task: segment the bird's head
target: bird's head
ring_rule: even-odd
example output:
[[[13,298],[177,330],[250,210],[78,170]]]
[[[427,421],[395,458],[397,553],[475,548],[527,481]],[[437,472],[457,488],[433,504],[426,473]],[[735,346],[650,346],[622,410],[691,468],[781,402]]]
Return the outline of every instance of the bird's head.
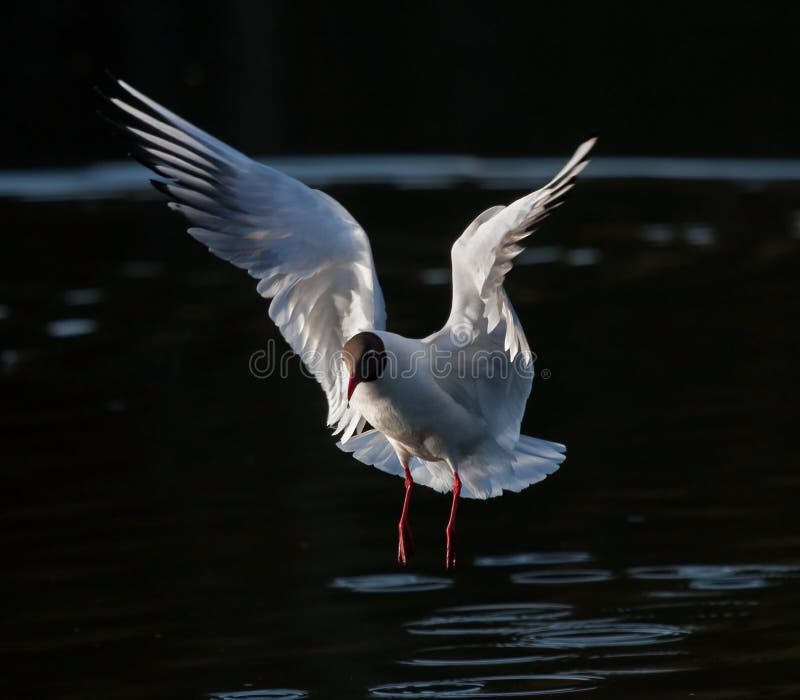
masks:
[[[371,332],[361,332],[349,339],[342,348],[343,360],[348,371],[349,379],[347,391],[348,402],[357,386],[362,382],[374,381],[382,376],[387,362],[387,353],[383,342],[379,336]]]

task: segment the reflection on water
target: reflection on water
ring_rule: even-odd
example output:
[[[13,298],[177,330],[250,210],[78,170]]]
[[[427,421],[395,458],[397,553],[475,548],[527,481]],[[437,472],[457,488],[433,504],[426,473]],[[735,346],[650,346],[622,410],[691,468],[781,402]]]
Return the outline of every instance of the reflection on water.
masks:
[[[597,679],[590,676],[564,673],[565,674],[541,674],[486,676],[458,680],[410,682],[377,686],[370,689],[370,696],[383,698],[491,698],[548,696],[594,690]]]
[[[666,642],[675,641],[689,632],[676,626],[629,622],[622,620],[581,620],[557,622],[520,640],[522,644],[539,648],[560,649],[591,649],[615,647],[642,646]]]
[[[669,607],[658,611],[628,610],[625,617],[581,618],[576,606],[558,602],[513,602],[447,607],[405,625],[406,632],[417,637],[447,637],[450,644],[421,647],[412,652],[399,664],[447,675],[437,680],[413,680],[373,687],[370,692],[377,697],[504,697],[556,692],[567,693],[588,689],[585,684],[574,685],[560,682],[568,679],[591,680],[594,688],[606,678],[621,676],[647,676],[688,670],[684,652],[673,647],[701,627],[697,623],[681,625],[659,621],[657,612],[669,620]],[[567,564],[572,560],[583,561],[594,558],[586,552],[564,552],[561,574],[562,596],[568,596],[569,587],[608,581],[611,576],[587,576],[586,571]],[[539,558],[543,563],[541,569],[522,572],[527,579],[538,573],[550,584],[548,563],[559,559],[556,552],[519,554],[515,562],[530,566]],[[503,675],[455,678],[459,669],[492,668]],[[496,561],[499,574],[514,561],[510,556],[480,557],[483,566]],[[635,580],[660,582],[664,577],[651,578],[646,575]],[[530,675],[514,673],[521,667],[531,669]],[[647,596],[650,591],[646,585],[635,596]],[[512,574],[511,580],[516,581],[520,574]],[[670,650],[663,650],[663,644],[670,644]]]
[[[571,610],[570,606],[556,603],[515,603],[513,604],[495,604],[464,606],[443,609],[439,614],[410,623],[406,627],[411,634],[441,636],[460,635],[500,635],[519,634],[532,628],[538,628],[544,622],[569,616]]]
[[[331,587],[345,589],[361,593],[413,593],[445,589],[452,586],[452,580],[440,577],[422,576],[409,573],[398,573],[394,574],[382,574],[337,578],[332,582]]]
[[[591,561],[591,555],[586,552],[553,551],[549,552],[531,552],[507,555],[477,557],[474,562],[475,566],[488,567],[507,567],[533,565],[548,565],[581,563]]]
[[[516,584],[553,585],[558,585],[582,583],[593,583],[610,580],[614,577],[611,571],[599,569],[546,569],[526,571],[512,574],[511,581]]]
[[[449,667],[456,668],[476,666],[506,666],[520,664],[526,664],[533,665],[542,662],[550,662],[571,658],[567,656],[557,657],[523,653],[517,644],[500,642],[481,644],[468,644],[462,642],[458,644],[438,646],[416,650],[413,658],[398,661],[403,664],[426,667]]]
[[[210,700],[301,700],[309,696],[305,691],[293,689],[262,689],[258,690],[223,692],[213,693],[209,696]]]
[[[691,589],[705,591],[762,588],[772,585],[776,585],[787,578],[794,578],[800,575],[800,567],[775,564],[756,565],[692,565],[649,567],[634,567],[628,570],[628,575],[635,579],[684,582]]]
[[[646,242],[658,245],[665,245],[671,242],[675,236],[671,226],[663,223],[652,223],[641,226],[641,238]]]
[[[684,238],[688,244],[695,246],[701,247],[713,245],[716,241],[716,235],[713,229],[710,225],[701,223],[688,223],[684,228]]]
[[[94,319],[86,318],[68,318],[55,320],[47,323],[46,330],[47,334],[54,338],[64,338],[89,334],[95,332],[98,324]]]
[[[335,697],[531,697],[591,691],[593,698],[797,697],[799,549],[795,432],[800,186],[787,179],[755,191],[724,183],[615,182],[600,177],[580,183],[571,202],[535,236],[508,281],[509,292],[548,379],[536,379],[523,431],[569,445],[569,459],[555,476],[534,488],[487,502],[464,501],[459,535],[463,561],[453,576],[442,571],[441,552],[447,498],[424,489],[415,490],[412,517],[418,555],[407,570],[391,567],[403,483],[338,453],[325,428],[321,394],[298,371],[286,380],[255,381],[248,372],[248,356],[275,335],[251,279],[215,260],[180,231],[180,221],[152,202],[8,204],[8,227],[25,226],[16,255],[0,257],[0,360],[4,414],[3,598],[14,602],[1,624],[9,697],[264,698]],[[370,231],[393,331],[421,336],[441,326],[450,304],[448,246],[472,215],[513,195],[467,187],[430,192],[349,187],[335,193]],[[52,237],[53,220],[70,235]],[[506,162],[507,181],[521,177]],[[398,172],[410,178],[417,162]]]
[[[83,288],[81,289],[75,289],[67,290],[64,297],[65,303],[70,306],[84,306],[98,304],[102,299],[102,290],[95,288]]]
[[[589,247],[570,249],[565,254],[564,260],[567,265],[578,267],[583,266],[589,266],[598,264],[601,260],[602,255],[598,249]]]
[[[717,243],[717,233],[709,223],[689,222],[681,227],[680,236],[683,242],[688,245],[701,248],[712,246]],[[641,240],[655,245],[662,246],[674,243],[678,239],[678,234],[671,225],[660,223],[650,223],[641,227]]]

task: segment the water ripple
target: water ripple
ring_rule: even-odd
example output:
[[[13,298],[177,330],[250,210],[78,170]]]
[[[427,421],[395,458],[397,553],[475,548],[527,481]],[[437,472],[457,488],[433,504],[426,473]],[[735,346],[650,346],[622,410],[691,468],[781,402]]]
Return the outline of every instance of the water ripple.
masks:
[[[589,266],[598,264],[601,261],[602,255],[599,249],[588,247],[577,248],[567,251],[565,258],[565,262],[571,266]]]
[[[609,665],[598,668],[593,666],[590,672],[604,678],[611,676],[642,676],[654,674],[663,674],[688,671],[694,668],[690,661],[690,656],[687,652],[670,650],[646,651],[639,648],[630,647],[624,653],[604,652],[585,657],[590,661],[599,661]]]
[[[701,591],[715,591],[756,589],[774,585],[780,580],[796,576],[800,573],[800,566],[755,564],[757,565],[677,565],[638,567],[628,568],[627,573],[631,578],[640,580],[678,581],[687,583],[690,589]]]
[[[584,649],[639,646],[677,641],[688,634],[688,630],[674,625],[629,622],[613,619],[600,619],[596,620],[579,620],[553,623],[544,628],[525,637],[522,641],[526,646],[551,649]]]
[[[595,689],[598,678],[592,675],[560,673],[558,674],[535,674],[491,676],[452,680],[411,682],[382,685],[371,688],[369,692],[372,697],[390,698],[476,698],[527,697],[581,692]]]
[[[549,585],[585,583],[592,583],[613,580],[613,575],[610,571],[602,569],[543,569],[516,573],[511,575],[511,582],[518,584],[538,584]]]
[[[684,226],[684,240],[689,244],[693,246],[702,247],[713,245],[716,241],[717,236],[712,226],[702,223],[691,223]]]
[[[590,562],[593,556],[586,552],[552,551],[550,552],[531,552],[506,555],[494,555],[478,557],[474,560],[475,566],[484,567],[504,567],[538,565],[551,565]]]
[[[244,691],[218,692],[209,695],[210,700],[299,700],[310,697],[306,691],[294,689],[255,689]]]
[[[450,579],[438,577],[428,577],[404,573],[382,574],[336,578],[330,585],[334,588],[340,588],[361,593],[404,593],[430,591],[445,589],[451,587],[453,583]]]
[[[90,334],[96,331],[98,325],[96,320],[87,318],[68,318],[51,321],[47,324],[46,331],[49,336],[56,338],[62,338],[78,336]]]
[[[102,300],[103,296],[102,290],[98,288],[79,288],[67,290],[64,295],[64,300],[67,305],[72,306],[81,306],[94,305],[98,303]]]
[[[520,646],[515,643],[491,643],[487,644],[457,644],[432,647],[418,650],[413,658],[397,662],[403,665],[426,667],[459,667],[474,666],[479,667],[512,665],[525,663],[527,664],[545,662],[549,663],[567,660],[572,657],[566,654],[545,656],[540,654],[520,653]]]
[[[571,605],[551,603],[513,603],[451,607],[444,609],[435,615],[407,624],[407,629],[411,634],[439,636],[462,635],[507,635],[525,633],[551,621],[568,617],[572,611]]]

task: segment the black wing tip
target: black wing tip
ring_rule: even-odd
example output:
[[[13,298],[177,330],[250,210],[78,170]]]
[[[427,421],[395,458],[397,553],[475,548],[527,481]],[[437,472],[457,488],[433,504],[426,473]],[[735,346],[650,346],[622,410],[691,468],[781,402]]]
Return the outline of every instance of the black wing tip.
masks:
[[[95,84],[92,86],[92,90],[98,98],[102,100],[104,103],[110,101],[110,98],[99,84]]]
[[[118,119],[106,112],[104,108],[112,104],[110,102],[94,110],[96,115],[109,129],[109,133],[116,137],[121,139],[123,144],[130,145],[130,132],[128,126]]]
[[[102,71],[102,76],[92,87],[96,95],[102,100],[109,103],[114,99],[119,99],[122,91],[124,90],[124,82],[107,68]],[[127,91],[124,92],[127,96]]]
[[[127,131],[126,125],[119,117],[122,111],[113,103],[113,86],[108,86],[102,85],[99,81],[92,85],[92,92],[99,101],[99,105],[95,111],[96,115],[107,124],[114,128],[115,133]],[[105,73],[116,85],[116,80],[106,68]],[[107,108],[113,111],[111,113],[107,112]]]
[[[101,107],[96,110],[97,114],[105,121],[119,130],[129,133],[129,128],[139,122],[126,113],[115,101],[128,97],[127,93],[122,93],[121,81],[114,76],[107,68],[105,74],[107,80],[93,85],[93,91],[101,103]],[[109,109],[114,116],[110,116],[103,109]]]
[[[153,187],[171,200],[176,199],[175,195],[169,189],[169,184],[162,180],[151,178],[150,182]]]
[[[196,202],[189,201],[182,196],[180,192],[176,192],[170,189],[171,183],[152,178],[151,177],[150,182],[154,188],[167,197],[167,204],[170,209],[174,211],[185,211],[183,207],[188,207],[198,212],[219,218],[221,215],[220,210],[214,211],[214,210]],[[232,207],[228,207],[229,211],[233,212],[240,211]]]
[[[131,149],[127,155],[145,167],[163,177],[163,175],[159,169],[161,165],[145,148],[135,143],[131,147]]]
[[[235,179],[237,172],[221,153],[212,144],[201,148],[193,142],[192,134],[170,118],[169,113],[165,114],[156,109],[131,87],[107,71],[108,79],[114,84],[105,89],[97,84],[93,89],[102,102],[97,115],[111,126],[115,134],[127,140],[127,149],[135,160],[159,176],[184,185],[181,175],[204,180],[223,197],[231,192],[223,182],[226,177]],[[168,167],[175,171],[176,175],[167,175],[160,169]],[[180,199],[175,193],[166,192],[153,183],[158,189],[174,199]],[[174,134],[176,130],[190,136],[188,141]],[[168,153],[170,157],[161,158],[153,151],[162,151]],[[183,168],[180,161],[185,161],[189,168]],[[151,136],[160,140],[156,144]]]
[[[124,126],[106,113],[101,106],[95,110],[95,114],[102,120],[107,124],[113,127],[118,130],[124,130]]]
[[[162,115],[154,112],[150,106],[143,102],[135,95],[127,92],[112,96],[107,95],[98,87],[96,91],[103,101],[105,107],[110,107],[116,117],[109,117],[103,114],[103,118],[128,136],[136,145],[143,146],[147,143],[147,138],[133,132],[134,129],[159,138],[167,143],[190,153],[213,167],[217,173],[233,176],[235,173],[231,166],[221,157],[214,153],[198,149],[188,143],[179,141],[172,135],[153,126],[137,116],[125,110],[117,101],[138,110],[166,126],[183,130],[178,126],[172,123]],[[213,173],[209,173],[209,179],[213,180]],[[120,88],[125,88],[120,83]],[[146,167],[152,168],[150,164]]]
[[[169,189],[170,183],[157,179],[151,178],[150,182],[153,187],[167,198],[168,201],[166,203],[169,209],[173,211],[180,211],[181,205],[186,204],[181,197]],[[205,213],[211,213],[207,212],[200,207],[195,207],[196,209]]]

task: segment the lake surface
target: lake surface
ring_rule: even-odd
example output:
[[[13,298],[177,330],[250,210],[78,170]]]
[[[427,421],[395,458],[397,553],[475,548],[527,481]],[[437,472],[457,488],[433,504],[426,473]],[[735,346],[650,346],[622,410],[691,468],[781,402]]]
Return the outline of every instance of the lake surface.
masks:
[[[277,337],[251,279],[213,257],[183,233],[182,221],[153,200],[139,198],[41,202],[3,201],[8,245],[0,261],[0,375],[3,401],[2,640],[4,698],[497,698],[579,694],[600,698],[800,698],[800,537],[797,408],[800,300],[800,183],[698,180],[589,179],[535,237],[506,285],[539,361],[523,432],[568,444],[568,459],[556,474],[526,491],[485,502],[463,501],[459,515],[459,569],[444,572],[444,533],[450,498],[418,487],[410,511],[418,555],[406,570],[394,563],[403,482],[339,453],[325,428],[323,393],[294,366],[290,378],[255,379],[248,358]],[[449,245],[475,214],[515,194],[466,183],[434,190],[352,185],[330,189],[370,232],[392,331],[422,337],[441,326],[449,309]]]

